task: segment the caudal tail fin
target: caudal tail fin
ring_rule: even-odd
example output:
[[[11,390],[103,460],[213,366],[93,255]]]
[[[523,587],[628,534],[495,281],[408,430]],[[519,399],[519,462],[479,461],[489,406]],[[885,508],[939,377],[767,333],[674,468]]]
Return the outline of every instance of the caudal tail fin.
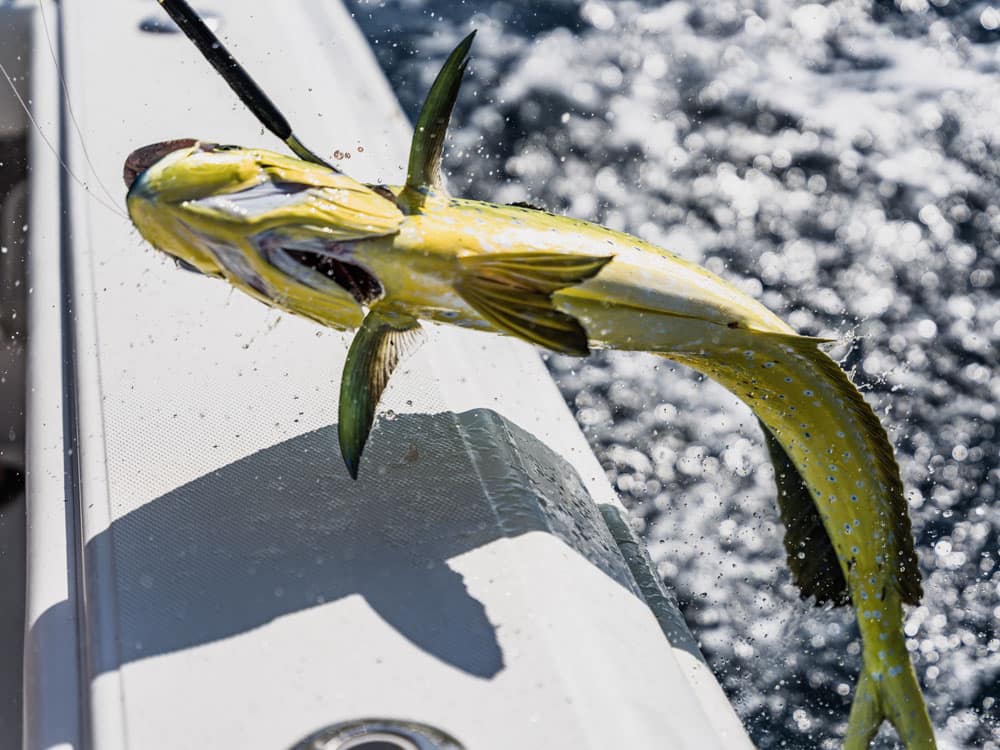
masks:
[[[867,658],[858,683],[850,714],[843,750],[865,750],[878,731],[883,720],[888,720],[894,727],[906,750],[933,750],[936,746],[932,727],[914,669],[903,649],[905,666],[892,668],[885,672],[873,671]]]

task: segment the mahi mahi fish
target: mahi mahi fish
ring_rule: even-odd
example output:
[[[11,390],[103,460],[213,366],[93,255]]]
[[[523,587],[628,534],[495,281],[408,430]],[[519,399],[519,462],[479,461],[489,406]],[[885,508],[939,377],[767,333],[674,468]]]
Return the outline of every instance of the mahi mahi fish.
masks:
[[[728,388],[749,406],[760,422],[774,466],[789,566],[803,597],[853,606],[861,632],[863,667],[849,716],[845,748],[866,748],[884,720],[891,722],[906,748],[933,748],[935,738],[903,634],[903,604],[917,605],[921,596],[920,576],[899,472],[888,437],[872,410],[840,368],[820,347],[825,340],[801,336],[765,307],[715,275],[677,255],[626,234],[526,206],[498,205],[454,197],[445,189],[440,166],[445,133],[468,59],[474,31],[451,54],[428,93],[414,131],[405,185],[362,185],[328,164],[299,142],[274,106],[183,2],[161,1],[254,113],[296,153],[296,157],[191,139],[158,143],[134,151],[125,163],[128,214],[145,239],[189,269],[224,280],[258,300],[338,330],[358,329],[348,352],[339,401],[339,437],[345,464],[355,479],[379,399],[397,363],[420,342],[420,320],[515,336],[555,352],[585,357],[593,348],[647,351],[687,365]]]

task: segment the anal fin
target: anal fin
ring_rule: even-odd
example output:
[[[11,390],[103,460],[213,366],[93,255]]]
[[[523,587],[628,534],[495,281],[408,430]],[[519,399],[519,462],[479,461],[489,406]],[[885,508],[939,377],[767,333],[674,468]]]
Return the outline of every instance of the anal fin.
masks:
[[[414,317],[372,310],[365,318],[352,341],[345,363],[340,392],[338,429],[341,452],[348,471],[353,479],[357,479],[360,459],[373,424],[378,402],[399,362],[414,350],[423,341],[423,333]]]
[[[594,256],[538,252],[492,254],[459,258],[463,273],[455,288],[466,302],[486,319],[503,331],[558,352],[578,356],[589,355],[587,333],[574,317],[555,309],[551,297],[555,291],[584,282],[596,275],[614,256]]]

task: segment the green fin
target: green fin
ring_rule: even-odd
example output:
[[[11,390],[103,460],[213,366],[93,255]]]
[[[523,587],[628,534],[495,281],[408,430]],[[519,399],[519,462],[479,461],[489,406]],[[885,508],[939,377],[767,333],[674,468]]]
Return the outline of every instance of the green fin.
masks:
[[[866,750],[877,733],[885,716],[879,704],[877,687],[866,669],[862,669],[855,691],[849,718],[847,734],[844,743],[845,750]]]
[[[867,750],[878,732],[884,719],[894,726],[902,746],[911,750],[933,750],[937,747],[934,732],[916,674],[905,645],[905,636],[901,628],[886,640],[863,644],[862,670],[855,692],[842,750]],[[889,664],[899,665],[887,674],[881,672],[881,666]]]
[[[589,353],[587,333],[576,319],[556,309],[551,302],[551,294],[560,289],[578,284],[593,277],[610,261],[612,256],[592,256],[568,254],[527,252],[473,256],[458,258],[464,274],[455,288],[465,301],[485,318],[499,328],[518,337],[561,353],[584,357]]]
[[[838,606],[848,604],[850,600],[847,585],[834,548],[807,486],[783,447],[764,424],[760,422],[773,466],[777,488],[777,500],[780,516],[786,529],[784,544],[791,572],[803,598],[814,596],[817,604],[833,603]]]
[[[440,172],[441,155],[448,125],[468,61],[468,55],[476,32],[473,31],[455,48],[446,61],[434,82],[424,102],[416,124],[410,150],[406,183],[406,190],[423,194],[427,188],[443,191],[444,187]]]
[[[404,357],[413,351],[423,338],[419,323],[413,317],[371,311],[364,320],[351,344],[344,367],[339,400],[339,440],[343,459],[352,478],[357,478],[360,459],[373,423],[377,404],[395,368]]]

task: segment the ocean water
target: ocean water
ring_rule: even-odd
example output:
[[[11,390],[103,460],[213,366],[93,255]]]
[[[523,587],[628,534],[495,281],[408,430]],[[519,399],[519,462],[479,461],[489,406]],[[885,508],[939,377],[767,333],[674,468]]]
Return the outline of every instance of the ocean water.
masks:
[[[470,71],[453,122],[446,166],[455,192],[497,202],[525,201],[636,234],[710,267],[777,312],[802,333],[838,339],[832,353],[852,375],[887,427],[902,469],[924,580],[924,603],[908,612],[905,631],[943,748],[1000,748],[1000,529],[998,431],[1000,312],[1000,4],[960,0],[839,0],[805,5],[792,0],[460,2],[437,0],[353,1],[351,5],[411,118],[446,54],[470,28],[479,28]],[[849,610],[825,610],[800,601],[785,564],[771,473],[760,434],[747,408],[720,387],[678,366],[644,355],[599,352],[586,360],[550,356],[548,367],[626,504],[711,664],[756,743],[763,748],[838,748],[860,664],[858,633]],[[892,731],[884,728],[878,746],[895,747]]]

